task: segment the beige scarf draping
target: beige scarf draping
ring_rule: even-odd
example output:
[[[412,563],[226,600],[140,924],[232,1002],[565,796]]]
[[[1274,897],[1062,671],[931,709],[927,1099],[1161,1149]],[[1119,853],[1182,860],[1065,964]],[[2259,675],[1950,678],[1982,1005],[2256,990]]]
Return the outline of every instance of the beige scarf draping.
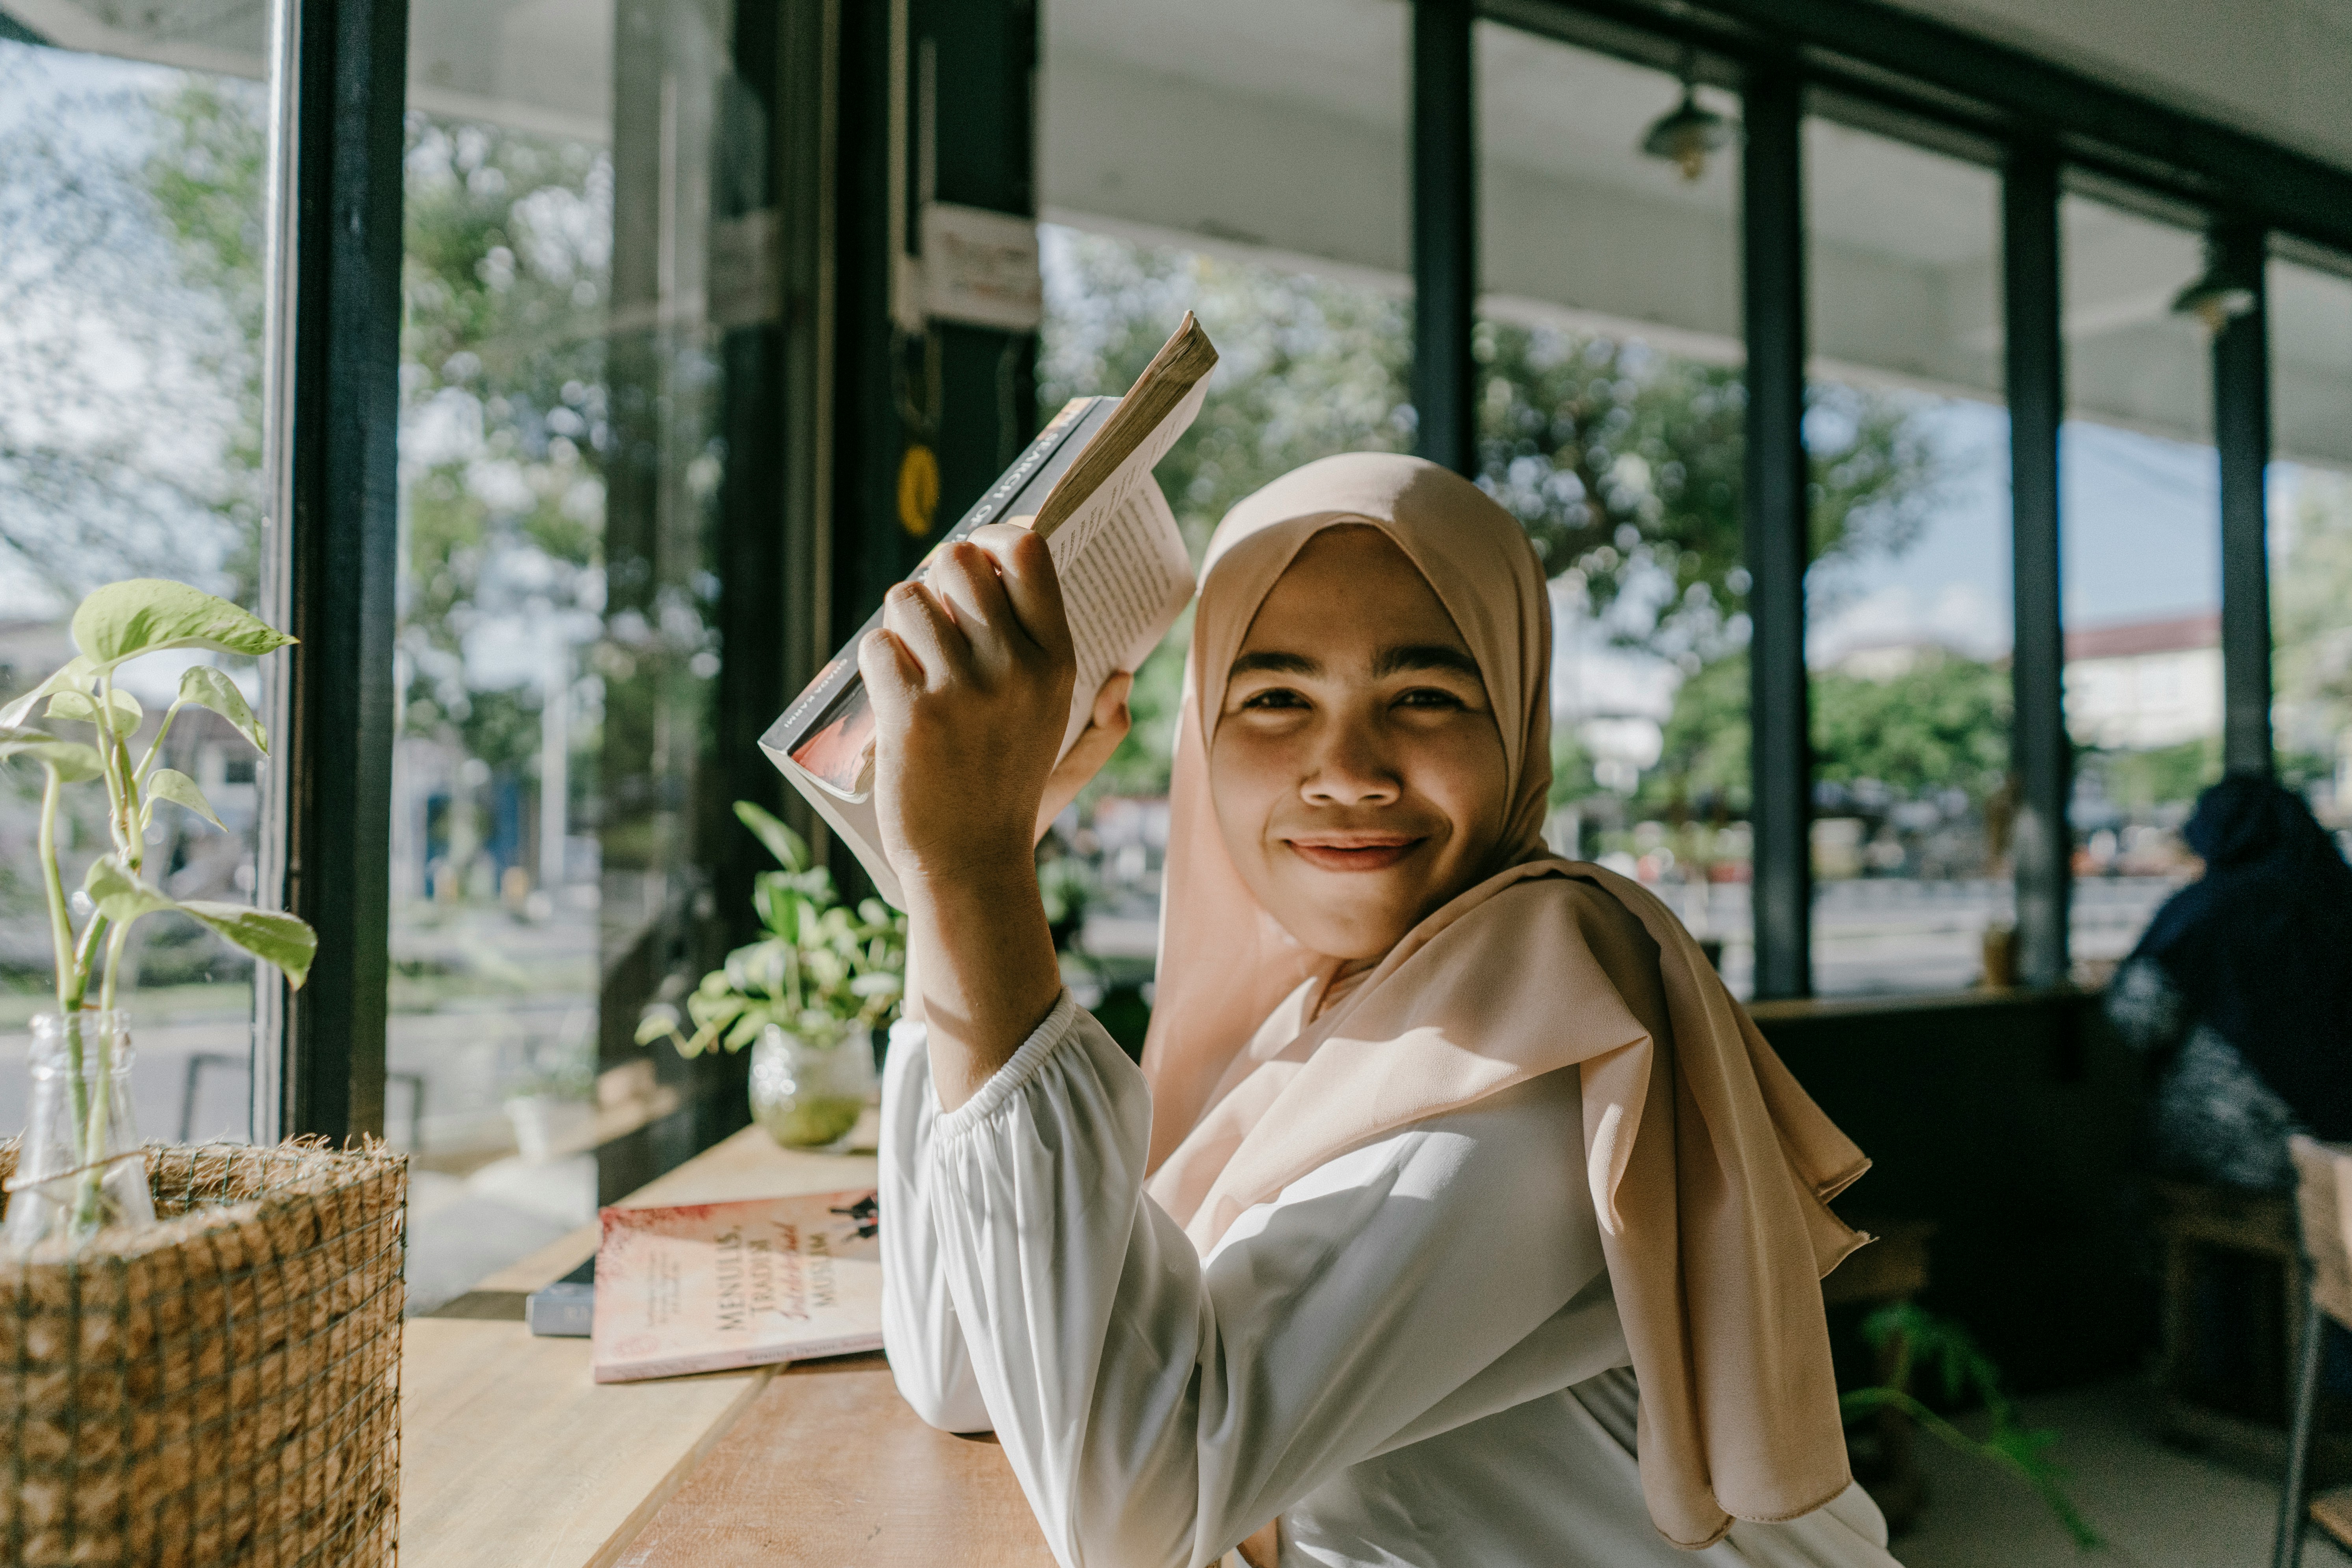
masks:
[[[1521,529],[1501,507],[1460,476],[1412,458],[1360,453],[1308,464],[1242,501],[1217,530],[1202,575],[1176,750],[1155,1008],[1143,1063],[1154,1094],[1150,1192],[1206,1253],[1240,1214],[1350,1147],[1557,1069],[1579,1068],[1584,1106],[1580,1146],[1562,1129],[1563,1156],[1583,1159],[1641,1397],[1638,1449],[1644,1497],[1656,1527],[1676,1545],[1706,1546],[1740,1520],[1789,1519],[1827,1503],[1850,1482],[1818,1279],[1863,1242],[1826,1205],[1869,1163],[1798,1087],[1672,912],[1634,881],[1549,854],[1539,836],[1549,786],[1549,621],[1541,571]],[[1341,523],[1378,527],[1414,563],[1453,617],[1480,667],[1505,748],[1510,805],[1491,875],[1434,912],[1318,1015],[1313,1003],[1338,966],[1298,945],[1247,890],[1223,844],[1210,799],[1207,752],[1230,668],[1261,603],[1308,538]]]

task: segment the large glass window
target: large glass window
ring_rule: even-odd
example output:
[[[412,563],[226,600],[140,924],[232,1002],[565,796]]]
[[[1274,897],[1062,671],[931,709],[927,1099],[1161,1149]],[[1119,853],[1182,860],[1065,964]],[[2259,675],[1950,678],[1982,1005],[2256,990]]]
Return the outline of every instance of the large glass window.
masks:
[[[2221,776],[2221,715],[2219,459],[2211,440],[2211,353],[2207,325],[2172,308],[2179,292],[2204,273],[2207,260],[2199,235],[2076,194],[2062,205],[2068,416],[2062,437],[2065,710],[2074,747],[2073,953],[2085,979],[2101,979],[2131,947],[2158,904],[2198,869],[2179,834],[2200,790]]]
[[[710,757],[712,702],[722,658],[713,530],[731,473],[722,426],[730,399],[748,395],[727,377],[727,331],[773,318],[773,225],[765,206],[766,126],[756,97],[732,72],[736,18],[724,4],[420,8],[411,26],[400,447],[401,537],[394,681],[402,716],[394,761],[388,1121],[396,1141],[413,1136],[411,1306],[425,1309],[593,1215],[599,1194],[595,1149],[674,1107],[637,1060],[630,1035],[641,1007],[673,972],[693,980],[712,957],[716,902],[703,875],[727,802]]]
[[[1197,555],[1228,507],[1281,473],[1334,451],[1411,449],[1406,115],[1408,7],[1395,0],[1321,0],[1274,7],[1230,3],[1153,8],[1092,0],[1048,5],[1039,143],[1045,308],[1039,373],[1041,415],[1074,395],[1124,390],[1186,309],[1195,311],[1222,354],[1201,416],[1157,472]],[[1190,615],[1137,675],[1133,734],[1049,842],[1044,879],[1058,931],[1071,932],[1071,978],[1124,1038],[1139,1041],[1139,1001],[1153,962],[1170,765]]]
[[[178,578],[253,607],[262,563],[260,443],[267,110],[262,6],[205,21],[59,5],[45,8],[47,44],[0,39],[0,701],[36,683],[74,654],[66,623],[82,593],[135,575]],[[137,1041],[136,1110],[143,1136],[245,1139],[249,1129],[253,963],[185,919],[159,915],[136,925],[120,981]],[[191,710],[174,722],[162,763],[199,781],[226,830],[174,807],[159,810],[148,833],[147,868],[175,896],[243,901],[253,896],[257,759],[224,720]],[[26,1018],[55,1005],[35,843],[38,770],[0,766],[0,1136],[24,1125]],[[261,679],[250,662],[191,654],[154,656],[127,667],[121,680],[147,712],[137,745],[152,739],[189,664],[220,663],[258,709]],[[101,804],[84,787],[68,790],[64,862],[69,886],[106,842]]]
[[[1806,581],[1813,773],[1813,986],[1820,994],[1950,989],[1973,984],[1984,970],[1986,945],[2014,920],[2009,852],[2011,601],[2008,421],[2002,400],[1999,178],[1992,171],[1819,119],[1804,132],[1811,350],[1804,436],[1811,468],[1812,562]]]
[[[1555,633],[1553,788],[1547,836],[1559,852],[1600,859],[1657,888],[1715,950],[1732,985],[1744,994],[1752,967],[1742,510],[1744,434],[1735,97],[1667,76],[1492,23],[1477,26],[1482,283],[1477,355],[1480,480],[1523,521],[1550,574]],[[1692,128],[1687,146],[1648,145],[1659,122],[1680,111]]]
[[[2352,847],[2352,276],[2284,260],[2270,267],[2268,295],[2273,373],[2273,458],[2269,474],[2270,559],[2274,668],[2274,742],[2282,778],[2304,792],[2319,818]]]

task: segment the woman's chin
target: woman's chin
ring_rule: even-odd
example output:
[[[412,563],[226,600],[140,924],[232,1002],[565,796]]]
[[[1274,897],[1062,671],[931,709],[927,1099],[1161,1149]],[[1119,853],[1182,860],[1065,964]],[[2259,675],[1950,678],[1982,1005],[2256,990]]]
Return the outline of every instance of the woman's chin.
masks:
[[[1289,932],[1311,951],[1346,963],[1377,958],[1385,953],[1417,924],[1422,910],[1416,889],[1376,886],[1391,879],[1362,872],[1307,872],[1290,880],[1283,908],[1271,910]]]

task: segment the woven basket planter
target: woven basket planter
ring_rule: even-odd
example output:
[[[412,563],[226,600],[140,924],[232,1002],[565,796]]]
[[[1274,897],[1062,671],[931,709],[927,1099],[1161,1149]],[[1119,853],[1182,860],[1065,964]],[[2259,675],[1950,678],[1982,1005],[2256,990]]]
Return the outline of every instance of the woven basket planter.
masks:
[[[160,1225],[118,1238],[103,1234],[75,1256],[60,1246],[26,1258],[0,1258],[0,1563],[11,1568],[352,1568],[393,1563],[395,1538],[405,1159],[377,1146],[351,1153],[299,1142],[268,1149],[230,1144],[149,1148],[146,1163]],[[14,1172],[14,1142],[0,1145],[0,1179]]]

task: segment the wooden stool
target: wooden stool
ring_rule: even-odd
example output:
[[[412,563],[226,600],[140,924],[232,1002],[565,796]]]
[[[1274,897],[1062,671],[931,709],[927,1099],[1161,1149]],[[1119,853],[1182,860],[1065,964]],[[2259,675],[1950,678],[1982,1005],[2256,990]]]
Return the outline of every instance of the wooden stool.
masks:
[[[2244,1445],[2245,1434],[2221,1431],[2223,1426],[2190,1399],[2186,1384],[2190,1363],[2198,1254],[2201,1251],[2223,1251],[2262,1260],[2279,1270],[2283,1308],[2275,1343],[2258,1343],[2253,1378],[2257,1394],[2266,1384],[2291,1398],[2290,1348],[2296,1344],[2304,1317],[2294,1201],[2291,1196],[2160,1180],[2153,1184],[2159,1209],[2156,1224],[2163,1252],[2162,1349],[2158,1380],[2167,1427],[2179,1436]]]
[[[1822,1281],[1824,1307],[1895,1305],[1910,1301],[1926,1289],[1929,1279],[1929,1242],[1937,1228],[1933,1221],[1850,1218],[1849,1223],[1878,1238],[1846,1259]],[[1913,1423],[1904,1412],[1888,1406],[1874,1416],[1883,1469],[1866,1488],[1895,1531],[1906,1528],[1925,1503],[1925,1480],[1916,1463]],[[1906,1347],[1893,1338],[1877,1352],[1881,1383],[1893,1383],[1906,1359]]]

